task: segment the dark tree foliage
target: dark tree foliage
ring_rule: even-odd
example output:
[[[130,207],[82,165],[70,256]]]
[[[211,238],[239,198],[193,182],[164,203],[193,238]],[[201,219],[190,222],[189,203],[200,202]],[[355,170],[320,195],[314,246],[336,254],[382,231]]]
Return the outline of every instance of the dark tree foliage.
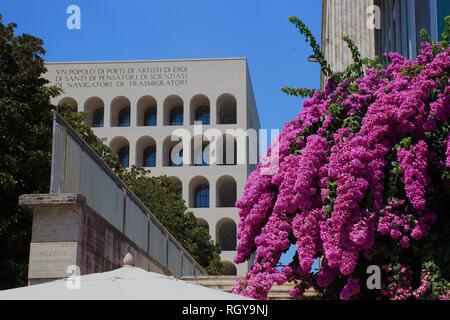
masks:
[[[18,198],[21,194],[34,193],[45,193],[49,191],[50,161],[52,118],[50,99],[58,95],[58,89],[50,87],[46,87],[47,81],[41,77],[45,70],[44,62],[41,57],[45,52],[42,47],[43,41],[30,35],[15,36],[14,31],[16,24],[3,25],[0,21],[0,178],[0,290],[20,285],[26,285],[31,223],[31,213],[17,206]]]

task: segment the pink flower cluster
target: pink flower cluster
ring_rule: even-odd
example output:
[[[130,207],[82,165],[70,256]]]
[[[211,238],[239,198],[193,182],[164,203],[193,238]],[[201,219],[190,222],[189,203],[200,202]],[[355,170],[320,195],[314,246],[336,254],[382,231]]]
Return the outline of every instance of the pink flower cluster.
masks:
[[[402,200],[400,202],[392,201],[381,210],[380,211],[377,227],[377,231],[382,235],[390,235],[393,240],[398,240],[398,244],[404,248],[408,248],[410,244],[410,239],[419,240],[429,234],[430,227],[436,219],[436,215],[433,211],[427,210],[421,211],[417,211],[416,215],[404,213],[403,211],[399,209],[406,201]]]
[[[339,83],[330,80],[323,91],[314,92],[313,97],[303,102],[303,108],[296,118],[287,123],[254,172],[250,175],[241,199],[236,204],[240,217],[236,263],[242,263],[255,253],[254,265],[245,278],[236,285],[234,292],[261,299],[265,298],[273,283],[282,283],[292,278],[299,279],[309,277],[311,267],[315,259],[322,257],[321,269],[318,274],[311,278],[314,286],[325,287],[332,283],[338,275],[348,279],[339,296],[344,300],[359,294],[359,279],[353,274],[361,259],[370,259],[378,238],[389,235],[401,248],[408,248],[411,241],[418,241],[427,235],[437,215],[427,207],[430,179],[427,170],[432,165],[449,165],[449,138],[442,142],[442,151],[430,150],[426,134],[446,122],[450,114],[449,85],[433,101],[429,101],[432,90],[438,89],[450,67],[450,48],[434,56],[431,44],[425,44],[417,61],[406,61],[397,53],[388,54],[392,64],[385,70],[368,69],[364,77],[355,80],[347,79]],[[406,195],[403,199],[388,197],[386,187],[392,155],[401,166],[401,180],[397,182]],[[297,253],[289,267],[278,270],[277,265],[281,256],[292,245],[296,245]],[[410,296],[413,290],[407,286],[384,288],[386,295],[395,298]],[[267,174],[267,169],[276,157],[279,162],[278,171]],[[410,137],[413,144],[408,148],[397,148],[404,137]],[[432,162],[430,153],[446,155],[446,159]],[[416,76],[407,75],[404,71],[420,67],[421,72]],[[405,267],[401,270],[406,284],[409,280],[409,269]],[[294,297],[303,296],[300,288],[291,291]],[[356,122],[360,126],[352,127],[346,124]]]
[[[445,143],[446,145],[446,166],[449,167],[450,167],[450,134],[449,134],[447,139]]]
[[[431,278],[431,273],[426,271],[425,269],[421,271],[424,273],[424,276],[422,277],[420,286],[413,292],[414,297],[417,299],[424,296],[426,292],[427,292],[429,288],[429,284],[428,282]]]
[[[383,285],[381,289],[381,294],[388,297],[392,300],[404,300],[408,298],[413,294],[412,281],[412,272],[410,266],[406,265],[397,264],[396,267],[398,276],[399,276],[396,282],[393,275],[394,268],[390,266],[383,266],[382,268],[387,274],[391,273],[392,274],[387,276],[387,279],[390,284],[387,287]]]
[[[343,288],[340,297],[344,300],[349,300],[352,296],[356,295],[360,292],[359,279],[357,279],[349,277],[347,283]]]
[[[388,297],[393,300],[404,300],[413,297],[417,299],[430,299],[432,298],[430,282],[432,278],[432,273],[426,269],[422,269],[421,274],[420,284],[417,289],[413,290],[412,279],[413,274],[410,266],[398,264],[395,267],[383,265],[382,269],[388,274],[387,279],[390,285],[382,285],[381,294]],[[449,290],[443,290],[439,287],[436,289],[439,295],[439,300],[449,300],[450,296]],[[398,277],[395,279],[393,275],[396,268]]]
[[[402,168],[403,178],[406,194],[415,209],[420,210],[424,210],[426,206],[425,191],[429,179],[426,173],[427,169],[427,158],[428,150],[426,142],[422,140],[415,145],[411,146],[410,150],[401,149],[397,154],[397,158]]]

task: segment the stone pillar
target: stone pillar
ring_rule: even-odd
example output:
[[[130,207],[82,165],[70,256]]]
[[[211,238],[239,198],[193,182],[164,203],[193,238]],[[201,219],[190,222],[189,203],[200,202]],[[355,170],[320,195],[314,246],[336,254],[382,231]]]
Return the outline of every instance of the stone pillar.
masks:
[[[69,276],[71,275],[65,272],[70,265],[76,265],[77,261],[77,245],[79,225],[80,221],[79,216],[81,203],[84,199],[83,195],[73,194],[43,194],[41,195],[22,195],[19,199],[19,205],[27,207],[33,210],[32,238],[30,246],[29,269],[28,273],[29,285],[37,284]]]
[[[163,274],[171,275],[170,271],[159,263],[146,252],[140,248],[119,230],[87,205],[85,197],[79,194],[30,194],[20,196],[19,205],[29,208],[33,211],[32,236],[30,250],[28,278],[29,285],[37,284],[71,276],[74,272],[66,273],[68,266],[78,266],[81,275],[85,274],[110,271],[121,267],[123,258],[129,251],[136,260],[136,266],[149,271]]]

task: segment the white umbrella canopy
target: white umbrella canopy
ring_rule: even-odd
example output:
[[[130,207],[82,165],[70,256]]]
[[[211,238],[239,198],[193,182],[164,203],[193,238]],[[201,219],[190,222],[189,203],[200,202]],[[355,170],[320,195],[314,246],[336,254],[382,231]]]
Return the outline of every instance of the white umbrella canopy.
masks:
[[[146,271],[140,268],[134,267],[126,264],[124,267],[112,271],[85,275],[80,276],[80,288],[78,289],[73,287],[73,280],[62,279],[42,284],[8,290],[0,291],[0,300],[245,300],[249,298],[193,284],[173,277]]]

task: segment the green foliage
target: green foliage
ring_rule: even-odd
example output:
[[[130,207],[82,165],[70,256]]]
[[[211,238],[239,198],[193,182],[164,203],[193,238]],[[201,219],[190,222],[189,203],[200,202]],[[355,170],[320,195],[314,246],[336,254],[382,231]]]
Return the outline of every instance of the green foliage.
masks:
[[[32,218],[30,213],[18,206],[18,198],[21,194],[32,193],[43,193],[48,192],[50,179],[50,161],[52,118],[50,99],[58,95],[59,91],[55,88],[46,87],[47,81],[41,77],[45,70],[44,62],[41,57],[45,52],[42,46],[42,40],[26,34],[19,36],[14,35],[15,24],[4,25],[0,15],[0,170],[0,290],[20,285],[26,285],[27,277],[27,269]]]
[[[337,194],[337,181],[328,181],[327,184],[328,191],[325,197],[325,200],[327,204],[326,207],[325,218],[327,219],[331,217],[331,213],[333,212],[334,204]]]
[[[332,72],[330,67],[322,53],[320,46],[311,32],[305,24],[298,18],[294,16],[290,16],[289,21],[295,25],[299,30],[299,32],[305,36],[305,41],[310,43],[310,45],[313,51],[314,55],[317,59],[321,67],[322,72],[327,76],[331,76]]]
[[[291,16],[288,20],[298,28],[300,33],[305,36],[305,41],[310,44],[310,46],[321,67],[321,70],[325,77],[329,77],[328,81],[341,82],[345,79],[353,78],[354,79],[364,76],[364,68],[382,69],[382,67],[377,56],[373,58],[362,58],[358,49],[354,42],[347,36],[342,36],[342,38],[347,44],[351,52],[353,61],[342,73],[332,71],[330,66],[323,55],[319,45],[309,29],[299,18]],[[292,96],[307,97],[311,97],[317,91],[314,89],[285,87],[281,89],[284,93]]]
[[[392,240],[392,235],[378,235],[375,245],[368,256],[359,260],[352,277],[365,279],[367,265],[388,265],[394,268],[394,282],[401,285],[403,280],[399,272],[399,262],[410,267],[413,274],[411,288],[420,287],[420,277],[424,277],[426,273],[430,273],[429,288],[420,299],[436,299],[450,291],[450,253],[449,249],[450,220],[448,202],[450,195],[450,170],[444,165],[438,165],[447,158],[445,144],[450,132],[450,123],[441,121],[435,116],[436,127],[423,133],[428,147],[430,160],[427,170],[427,176],[431,179],[427,184],[427,209],[437,214],[437,219],[426,236],[418,241],[412,237],[408,247],[404,247]],[[343,38],[352,53],[353,63],[341,73],[330,72],[328,83],[330,87],[326,116],[317,120],[321,123],[330,116],[324,136],[331,147],[335,144],[333,133],[342,128],[349,128],[350,134],[358,135],[369,106],[375,101],[373,97],[364,100],[352,100],[358,102],[358,110],[350,112],[348,107],[354,96],[367,95],[367,91],[356,80],[364,75],[364,68],[372,68],[379,79],[385,78],[388,83],[393,81],[393,77],[385,72],[377,57],[370,59],[361,57],[357,48],[351,39],[345,36]],[[413,226],[418,224],[419,216],[406,195],[403,169],[397,158],[397,152],[403,149],[408,150],[424,137],[419,135],[401,132],[395,138],[398,143],[385,155],[383,199],[386,204],[393,200],[400,206],[394,211],[401,213],[403,221],[391,224],[393,228],[400,228],[402,223]],[[447,68],[436,85],[429,89],[429,94],[423,101],[425,108],[430,111],[430,104],[445,96],[445,90],[449,84],[449,72]],[[325,219],[331,218],[337,194],[337,181],[327,181],[327,194],[321,196],[325,203]],[[410,64],[402,69],[400,74],[410,81],[420,81],[426,65]],[[339,293],[345,284],[342,277],[338,277],[332,284],[319,290],[324,298],[339,299]],[[448,43],[450,36],[450,16],[445,18],[447,25],[443,34],[443,41],[431,44],[434,56],[448,49]],[[308,136],[317,132],[314,128],[315,123],[295,138],[288,154],[294,155],[303,153],[296,141],[306,141]],[[375,204],[374,199],[374,190],[367,189],[359,207],[367,208],[368,212],[373,212]],[[360,299],[375,299],[380,291],[370,290],[361,284]],[[382,271],[383,283],[393,283],[386,276],[387,272]],[[307,37],[312,37],[303,25],[299,31]],[[424,30],[421,34],[424,40],[430,39]],[[322,65],[328,65],[325,60]],[[343,137],[344,142],[349,137]],[[300,93],[302,88],[295,91]],[[287,93],[291,92],[282,88]]]
[[[364,74],[363,67],[363,63],[359,50],[353,41],[347,36],[342,36],[342,38],[347,44],[350,50],[351,50],[353,62],[350,66],[348,66],[344,72],[344,77],[348,78],[348,77],[352,76],[352,74],[356,75],[358,77],[362,77]]]
[[[353,63],[351,64],[341,73],[333,71],[323,55],[319,45],[309,29],[299,18],[291,16],[288,20],[298,28],[300,33],[305,36],[305,41],[310,43],[310,46],[321,67],[322,72],[326,78],[328,76],[328,81],[340,83],[345,79],[356,79],[364,76],[364,69],[367,68],[381,70],[383,67],[378,56],[371,58],[361,58],[359,50],[353,41],[347,36],[345,35],[341,38],[347,43],[352,55]],[[280,90],[289,95],[303,97],[312,97],[316,89],[298,88],[285,87]],[[444,49],[448,48],[450,37],[450,16],[445,17],[446,26],[442,34],[442,41],[439,42]],[[409,68],[402,69],[402,74],[406,76],[416,77],[423,70],[424,66],[419,66],[413,65]],[[420,30],[420,36],[422,40],[434,44],[425,29]],[[438,47],[433,48],[434,54],[437,54]]]
[[[431,37],[429,35],[427,30],[425,29],[421,29],[420,32],[420,37],[423,42],[428,42],[434,44],[439,43],[441,44],[443,48],[448,48],[449,44],[450,36],[450,16],[446,16],[444,19],[445,23],[445,27],[443,32],[442,34],[442,38],[443,40],[439,42],[431,41]],[[436,52],[433,53],[436,54]]]
[[[281,89],[284,93],[285,93],[292,96],[309,97],[312,97],[317,90],[316,89],[298,88],[285,87]]]
[[[360,126],[361,128],[362,118],[358,115],[354,115],[356,116],[351,116],[344,119],[342,128],[343,127],[348,127],[350,130],[350,132],[355,133],[359,132]]]
[[[420,32],[419,36],[423,42],[431,42],[431,39],[426,29],[421,29]]]
[[[444,19],[446,24],[445,28],[442,34],[442,39],[444,39],[440,42],[444,48],[448,48],[450,39],[450,16],[446,16]]]
[[[363,65],[367,67],[368,68],[374,69],[381,70],[383,67],[379,60],[380,60],[378,56],[373,57],[375,58],[364,58],[362,59]]]
[[[198,225],[192,213],[186,212],[186,207],[180,196],[175,193],[174,187],[166,177],[145,178],[146,170],[133,168],[128,172],[111,149],[100,140],[84,122],[87,113],[74,113],[68,104],[53,106],[50,99],[57,97],[61,92],[58,88],[48,85],[48,81],[41,76],[46,72],[43,57],[45,53],[42,40],[27,34],[15,35],[16,24],[12,23],[4,25],[0,15],[0,154],[0,262],[0,290],[20,286],[27,285],[27,277],[32,217],[31,212],[18,206],[18,197],[23,194],[48,193],[50,180],[52,124],[52,113],[55,109],[70,123],[81,136],[130,187],[197,261],[211,274],[222,274],[224,269],[220,260],[220,247],[212,242],[207,231]]]
[[[422,65],[417,65],[413,64],[413,65],[406,67],[405,66],[401,72],[402,76],[417,77],[424,68],[424,66]]]
[[[54,107],[77,132],[83,139],[85,141],[96,151],[99,156],[101,156],[108,166],[120,177],[126,170],[118,156],[113,153],[111,149],[105,143],[106,139],[101,139],[96,136],[90,127],[85,124],[85,120],[88,115],[88,112],[73,112],[71,106],[67,104],[62,104]]]

